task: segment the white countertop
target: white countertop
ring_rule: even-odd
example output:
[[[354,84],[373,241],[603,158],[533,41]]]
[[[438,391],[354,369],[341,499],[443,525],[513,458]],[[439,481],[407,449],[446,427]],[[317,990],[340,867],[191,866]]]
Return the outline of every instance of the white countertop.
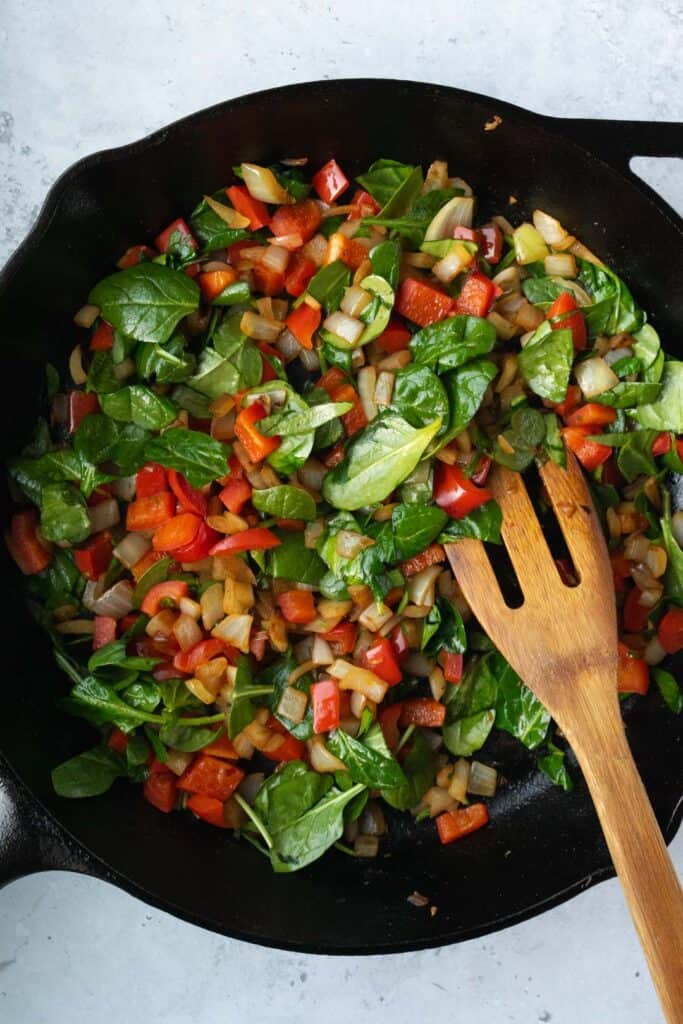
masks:
[[[554,115],[683,120],[683,81],[679,52],[683,36],[683,8],[678,0],[632,6],[625,0],[575,0],[574,4],[437,0],[421,5],[385,0],[314,4],[308,0],[216,3],[142,0],[129,6],[96,0],[4,0],[0,22],[0,262],[23,237],[54,178],[76,158],[101,148],[129,142],[185,114],[231,96],[284,83],[328,77],[379,76],[419,79],[460,86]],[[474,1024],[576,1024],[654,1024],[662,1018],[616,882],[608,882],[543,915],[499,934],[440,950],[375,958],[321,958],[266,950],[213,935],[158,912],[103,883],[58,872],[18,880],[0,892],[0,1019],[10,1024],[91,1024],[93,1019],[169,1024],[259,1021],[290,1024],[317,1016],[331,1024],[362,1018],[406,1024],[431,1018]],[[681,212],[683,208],[681,161],[640,160],[633,166]],[[679,872],[683,874],[683,831],[671,846]]]

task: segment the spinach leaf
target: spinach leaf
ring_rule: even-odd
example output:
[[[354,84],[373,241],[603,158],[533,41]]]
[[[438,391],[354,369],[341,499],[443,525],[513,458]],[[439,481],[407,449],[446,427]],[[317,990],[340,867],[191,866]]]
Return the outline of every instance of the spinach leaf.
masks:
[[[396,240],[387,240],[375,246],[370,253],[370,257],[373,275],[377,275],[385,279],[394,291],[398,286],[401,255],[401,246]]]
[[[207,396],[201,394],[193,389],[182,384],[177,386],[173,389],[172,396],[173,400],[182,408],[187,410],[192,416],[198,419],[208,420],[211,418],[210,405],[210,401]]]
[[[43,537],[47,540],[55,542],[65,541],[71,543],[77,543],[86,539],[90,532],[90,522],[86,502],[82,493],[69,483],[49,483],[42,487],[40,527]]]
[[[278,448],[268,456],[268,462],[276,472],[282,475],[289,476],[302,466],[311,454],[315,437],[314,429],[305,429],[299,433],[284,434]],[[290,388],[285,388],[287,398],[284,412],[295,416],[315,414],[315,410],[310,408],[302,397]],[[258,392],[268,394],[271,390],[283,391],[283,383],[279,380],[275,380],[259,387]]]
[[[680,714],[683,710],[683,694],[676,680],[670,672],[659,668],[652,668],[652,674],[661,696],[669,709],[675,714]]]
[[[120,639],[107,644],[92,653],[88,661],[88,671],[94,673],[100,668],[114,666],[139,671],[151,671],[163,659],[157,658],[149,658],[133,656],[128,656],[126,652],[126,640]]]
[[[273,848],[271,852],[271,862],[274,870],[278,873],[299,870],[317,859],[342,836],[344,825],[344,810],[364,789],[363,784],[357,784],[342,792],[333,785],[314,805],[281,828],[272,831]]]
[[[263,783],[258,792],[254,801],[254,809],[261,818],[268,831],[272,833],[277,832],[298,819],[326,795],[332,786],[332,778],[309,769],[302,761],[291,761],[284,765],[281,770],[270,775]]]
[[[488,354],[496,343],[496,331],[488,321],[474,316],[456,315],[423,328],[412,336],[409,346],[416,363],[426,365],[440,373],[447,370],[457,369],[478,356]]]
[[[444,700],[447,706],[446,721],[442,730],[445,745],[450,752],[458,756],[469,756],[481,747],[490,733],[496,717],[495,707],[497,694],[497,682],[491,668],[491,654],[471,658],[461,682],[457,687],[453,686],[447,688]]]
[[[117,726],[124,732],[128,733],[149,719],[147,714],[129,705],[119,697],[114,689],[93,676],[85,676],[77,681],[73,687],[69,696],[60,701],[60,706],[67,712],[83,718],[95,725],[112,724]]]
[[[423,242],[426,231],[430,223],[438,211],[452,199],[462,194],[462,189],[452,189],[434,189],[417,197],[406,214],[395,216],[387,216],[383,210],[379,216],[364,219],[364,224],[374,224],[386,227],[400,236],[414,249],[418,249]]]
[[[43,486],[47,484],[80,480],[81,460],[72,449],[61,449],[56,451],[48,452],[37,458],[20,457],[10,460],[8,468],[11,477],[32,502],[40,504]]]
[[[220,355],[213,348],[205,348],[201,354],[196,372],[188,381],[190,387],[212,399],[216,398],[223,394],[233,394],[240,389],[240,379],[238,370],[231,360]]]
[[[392,397],[391,408],[414,428],[422,428],[432,423],[437,416],[442,420],[441,432],[444,431],[449,421],[450,409],[446,392],[439,378],[427,365],[410,365],[396,372]]]
[[[670,498],[667,492],[664,496],[664,514],[661,520],[662,537],[667,555],[667,566],[664,578],[665,592],[667,599],[683,608],[683,553],[673,534],[671,524]]]
[[[140,377],[148,379],[153,378],[160,383],[176,383],[184,381],[193,373],[195,366],[195,360],[193,355],[185,350],[184,338],[176,336],[164,345],[139,344],[135,354],[137,372]]]
[[[402,560],[408,559],[420,553],[428,547],[442,531],[448,521],[448,515],[437,506],[428,505],[399,504],[393,509],[391,522],[394,533],[394,542],[397,559]]]
[[[381,217],[395,217],[401,215],[410,205],[422,188],[423,181],[421,167],[403,164],[391,159],[379,159],[373,163],[365,174],[358,177],[357,181],[381,206]]]
[[[52,770],[52,783],[57,795],[69,798],[81,798],[101,795],[109,789],[116,778],[127,775],[123,758],[103,744],[69,759]]]
[[[160,430],[176,419],[178,410],[176,404],[165,397],[155,394],[148,386],[135,384],[125,387],[114,393],[100,396],[101,405],[104,413],[113,419],[124,422],[132,422],[141,428],[156,431]]]
[[[495,709],[485,709],[455,720],[444,727],[443,732],[445,745],[453,754],[466,757],[470,756],[482,747],[491,732],[495,719]]]
[[[391,753],[386,745],[381,728],[378,723],[374,723],[363,737],[362,741],[353,738],[341,729],[335,729],[328,736],[327,745],[331,752],[343,761],[354,783],[360,783],[370,788],[397,787],[405,784],[407,779],[398,762]]]
[[[661,393],[656,401],[640,406],[634,411],[633,415],[642,426],[659,431],[669,430],[678,433],[683,432],[683,362],[675,360],[668,360],[664,364]]]
[[[217,727],[191,726],[185,725],[179,722],[175,715],[169,715],[160,728],[158,734],[160,741],[169,747],[186,752],[194,752],[203,748],[217,738]]]
[[[351,440],[343,461],[326,474],[323,482],[322,493],[326,500],[336,508],[353,510],[381,502],[412,472],[441,425],[440,419],[421,429],[415,429],[402,418],[391,413],[385,413],[378,416]]]
[[[152,678],[135,681],[125,688],[121,695],[126,703],[139,710],[150,713],[154,712],[161,701],[161,692],[158,684]]]
[[[86,386],[88,392],[94,392],[99,395],[116,392],[122,387],[122,383],[116,376],[115,371],[116,367],[113,358],[112,351],[97,351],[94,355],[88,371]]]
[[[96,465],[111,458],[115,450],[119,435],[119,429],[116,423],[107,416],[100,413],[91,413],[84,418],[74,434],[74,451],[81,460]]]
[[[548,308],[561,293],[566,291],[573,295],[571,287],[562,281],[548,277],[538,276],[533,276],[525,279],[522,283],[522,289],[528,301],[544,310]]]
[[[584,260],[578,259],[580,268],[578,280],[593,298],[594,305],[582,308],[591,336],[602,333],[612,334],[637,331],[642,327],[644,318],[625,283],[614,273],[606,267],[597,265]]]
[[[566,467],[566,452],[560,431],[559,419],[555,413],[548,413],[544,416],[545,428],[545,437],[543,445],[542,455],[546,458],[550,459],[562,467]]]
[[[538,759],[538,768],[550,778],[552,782],[561,787],[565,792],[569,792],[573,790],[574,784],[567,769],[565,761],[565,752],[549,740],[547,744],[547,751],[543,756]]]
[[[226,248],[237,242],[251,238],[249,230],[230,228],[203,198],[190,216],[190,222],[193,232],[203,245],[204,251],[208,252],[218,249]],[[226,206],[226,199],[225,194],[222,190],[213,197]]]
[[[282,531],[279,535],[281,542],[279,546],[271,549],[268,553],[266,565],[268,574],[274,578],[303,583],[317,587],[328,569],[317,552],[306,547],[303,532]]]
[[[418,730],[412,737],[411,748],[403,763],[403,771],[407,781],[399,786],[390,788],[384,787],[381,791],[382,798],[391,806],[398,810],[407,810],[416,806],[433,783],[435,778],[437,763],[436,753],[431,749],[426,741],[422,732]]]
[[[659,337],[655,329],[649,324],[644,324],[639,331],[632,333],[636,340],[632,347],[635,355],[642,364],[644,380],[649,381],[659,382],[664,368],[664,358]]]
[[[43,572],[32,575],[27,581],[28,591],[40,604],[48,612],[65,604],[78,603],[85,584],[85,580],[76,566],[71,551],[56,549],[51,563]]]
[[[341,260],[336,260],[318,270],[308,284],[307,292],[323,306],[328,314],[339,308],[344,292],[350,281],[350,270]]]
[[[467,515],[458,519],[450,519],[447,525],[439,538],[439,542],[445,544],[467,537],[497,543],[501,542],[502,513],[499,504],[494,500],[490,500]]]
[[[283,485],[254,491],[252,497],[252,503],[257,511],[279,518],[310,521],[316,518],[316,504],[312,496],[300,487],[288,485]]]
[[[600,395],[594,396],[593,400],[600,404],[604,404],[619,409],[629,409],[637,406],[650,405],[658,401],[662,388],[657,382],[622,381]]]
[[[253,720],[255,713],[254,701],[264,698],[269,697],[273,690],[272,685],[253,684],[249,660],[246,656],[242,655],[237,659],[237,669],[228,724],[228,735],[231,740],[247,726]]]
[[[620,449],[617,458],[617,465],[620,471],[627,481],[631,482],[641,474],[653,475],[658,471],[652,453],[652,445],[657,436],[657,431],[649,430],[637,430],[626,435],[626,439]]]
[[[201,487],[228,473],[226,449],[222,443],[201,432],[173,426],[157,437],[151,438],[145,446],[145,461],[155,461],[168,468],[172,468],[182,473],[193,487]]]
[[[467,644],[464,624],[460,611],[446,598],[438,596],[424,621],[421,647],[427,655],[434,657],[442,651],[450,653],[462,653],[466,650]]]
[[[286,437],[303,434],[312,431],[325,424],[338,418],[353,408],[352,403],[346,402],[328,402],[317,404],[310,408],[306,406],[298,409],[288,409],[274,414],[259,421],[259,432],[267,436],[277,436]]]
[[[536,340],[532,338],[520,352],[518,358],[520,374],[534,393],[553,402],[562,402],[566,395],[574,354],[572,335],[571,329],[550,330]]]
[[[496,364],[484,359],[476,359],[456,370],[445,374],[442,381],[450,406],[447,430],[439,439],[440,446],[447,444],[467,427],[478,411],[488,387],[497,374],[498,370]]]
[[[365,534],[376,543],[364,548],[353,558],[347,558],[339,554],[337,548],[337,535],[342,531],[362,534],[362,530],[351,514],[343,512],[327,521],[326,528],[317,545],[322,558],[336,578],[346,585],[357,584],[365,584],[371,588],[375,597],[379,602],[392,585],[386,573],[386,563],[395,559],[391,524],[367,524]],[[330,595],[344,599],[342,593]]]
[[[492,669],[497,682],[496,717],[496,726],[514,736],[530,749],[537,747],[546,737],[551,716],[527,686],[525,686],[511,667],[497,651],[490,656]]]
[[[278,711],[279,706],[284,690],[290,685],[288,681],[291,674],[297,667],[297,663],[292,657],[285,657],[278,660],[264,670],[259,672],[258,681],[259,685],[272,687],[272,691],[269,701],[271,710],[277,719],[299,740],[308,740],[313,734],[313,711],[310,699],[310,691],[313,679],[309,672],[300,677],[292,684],[294,689],[306,694],[309,699],[304,717],[301,722],[296,723]]]
[[[177,324],[183,317],[197,309],[199,305],[199,289],[196,283],[183,272],[170,269],[157,263],[147,262],[120,271],[101,280],[91,292],[88,301],[99,307],[103,318],[124,334],[143,342],[162,344],[168,340]]]

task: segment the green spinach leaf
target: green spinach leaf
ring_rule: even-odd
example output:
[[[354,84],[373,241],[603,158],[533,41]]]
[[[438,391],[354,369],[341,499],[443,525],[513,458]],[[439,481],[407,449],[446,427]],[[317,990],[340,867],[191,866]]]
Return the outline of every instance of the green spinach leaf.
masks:
[[[282,485],[274,487],[253,491],[252,504],[257,511],[279,518],[310,521],[316,518],[316,504],[312,496],[300,487],[289,485]]]
[[[659,668],[652,668],[652,674],[661,696],[669,709],[675,714],[680,714],[683,710],[683,694],[676,680],[670,672]]]
[[[82,493],[69,483],[49,483],[42,487],[41,495],[40,524],[41,532],[46,541],[78,543],[88,538],[90,531],[90,522],[86,502]]]
[[[484,355],[491,351],[496,342],[496,330],[487,320],[472,316],[456,315],[423,328],[412,336],[409,346],[416,363],[427,365],[439,373],[449,370],[455,370],[479,356]]]
[[[79,798],[97,796],[106,792],[117,778],[126,776],[127,772],[122,757],[104,745],[100,745],[69,759],[52,770],[52,783],[57,795],[69,798]]]
[[[446,428],[449,421],[450,409],[445,389],[438,376],[427,365],[410,365],[396,372],[392,397],[391,408],[414,428],[422,428],[432,423],[437,416],[442,420],[441,434]]]
[[[183,272],[170,269],[157,263],[147,262],[120,271],[100,281],[91,292],[88,301],[99,307],[103,318],[124,334],[143,342],[162,344],[166,342],[181,319],[199,307],[199,289],[196,283]]]
[[[341,729],[335,729],[328,736],[327,745],[334,755],[343,761],[354,783],[360,783],[370,788],[394,788],[405,784],[407,779],[398,762],[386,746],[381,728],[378,723],[374,723],[363,737],[362,741],[353,738]]]
[[[538,759],[538,766],[540,770],[550,778],[553,783],[561,787],[565,792],[569,792],[573,790],[574,784],[567,769],[565,761],[565,752],[551,741],[547,742],[547,751],[543,756]]]
[[[436,775],[437,760],[435,752],[431,749],[426,741],[422,732],[418,730],[414,734],[411,741],[411,748],[403,763],[403,771],[406,778],[406,782],[396,787],[381,789],[381,797],[391,806],[398,810],[407,810],[416,806],[433,783]]]
[[[439,507],[432,505],[399,504],[392,511],[392,522],[396,559],[406,560],[424,551],[439,535],[448,521],[448,516]]]
[[[574,354],[572,333],[570,329],[548,331],[536,340],[532,338],[520,352],[518,358],[520,374],[534,393],[553,402],[559,403],[563,401],[566,395]]]
[[[171,427],[162,434],[149,440],[145,447],[145,461],[155,461],[168,468],[176,469],[184,475],[193,487],[200,487],[212,482],[217,478],[227,475],[228,471],[226,448],[222,443],[201,432],[179,427]]]

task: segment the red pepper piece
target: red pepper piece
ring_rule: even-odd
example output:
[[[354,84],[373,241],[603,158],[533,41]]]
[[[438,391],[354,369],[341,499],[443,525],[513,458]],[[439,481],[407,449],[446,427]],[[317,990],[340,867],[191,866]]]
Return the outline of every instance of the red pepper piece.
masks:
[[[331,159],[318,170],[312,179],[312,185],[324,203],[332,204],[349,186],[349,180],[335,160]]]
[[[326,678],[318,681],[311,686],[311,696],[313,711],[313,731],[317,734],[324,733],[338,727],[340,720],[340,693],[337,679]]]
[[[483,504],[492,499],[493,495],[488,489],[478,487],[464,476],[462,470],[456,465],[449,465],[439,461],[435,468],[433,493],[436,504],[440,507],[450,516],[454,518],[462,518]]]
[[[445,845],[473,832],[487,824],[489,819],[488,810],[484,803],[478,803],[453,811],[447,811],[435,818],[440,841]]]

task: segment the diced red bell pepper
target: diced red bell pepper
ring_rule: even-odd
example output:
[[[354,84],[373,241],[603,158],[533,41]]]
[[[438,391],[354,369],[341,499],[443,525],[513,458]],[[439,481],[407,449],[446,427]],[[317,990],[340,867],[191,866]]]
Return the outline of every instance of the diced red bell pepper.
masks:
[[[494,265],[500,261],[502,253],[503,239],[503,235],[501,229],[495,224],[487,224],[479,229],[481,240],[481,255],[489,264]]]
[[[457,685],[462,681],[464,657],[462,653],[442,652],[439,658],[444,676],[447,682]]]
[[[341,715],[340,706],[340,693],[337,679],[325,678],[311,685],[311,696],[313,712],[313,730],[315,734],[325,733],[338,727]]]
[[[131,573],[137,582],[151,566],[164,557],[160,552],[156,552],[152,547],[131,568]]]
[[[581,426],[602,426],[610,424],[616,420],[617,414],[616,409],[608,406],[597,403],[588,403],[571,412],[565,416],[565,424],[570,427]]]
[[[390,638],[399,663],[403,663],[410,655],[410,647],[405,633],[400,622],[391,630]]]
[[[647,627],[650,609],[638,603],[642,592],[635,586],[630,589],[624,602],[623,615],[623,619],[625,630],[630,633],[640,633]]]
[[[320,307],[314,308],[305,301],[300,305],[291,311],[285,321],[288,329],[305,349],[311,350],[313,346],[313,336],[320,326],[322,315]]]
[[[322,461],[327,468],[332,468],[343,460],[345,456],[345,449],[343,443],[339,442],[331,448],[329,452],[324,457]]]
[[[660,643],[664,649],[669,654],[673,654],[683,649],[683,609],[675,608],[671,608],[663,617],[659,622],[657,634]]]
[[[199,818],[208,823],[220,828],[225,829],[229,827],[226,821],[224,803],[216,798],[199,794],[193,794],[187,800],[185,807]]]
[[[211,302],[216,298],[229,286],[237,281],[237,275],[234,270],[228,268],[203,272],[200,272],[198,276],[198,283],[203,297],[206,302]]]
[[[246,503],[251,499],[252,491],[251,486],[247,480],[235,478],[231,476],[219,494],[219,498],[228,510],[234,514],[239,514]]]
[[[401,702],[397,702],[379,711],[378,716],[378,721],[386,743],[390,751],[395,752],[400,739],[399,720],[401,716],[403,706]]]
[[[376,340],[376,345],[385,352],[391,353],[407,349],[410,341],[411,335],[407,328],[401,324],[396,318],[392,317],[384,331],[380,334]]]
[[[234,209],[243,216],[249,218],[249,231],[256,231],[269,225],[270,217],[265,203],[252,197],[245,185],[235,185],[226,189],[226,193]],[[247,240],[247,245],[253,244]]]
[[[341,421],[348,437],[356,433],[367,425],[368,420],[358,393],[352,385],[346,383],[330,391],[330,398],[335,402],[346,402],[351,403],[353,407],[346,413],[341,416]]]
[[[380,211],[381,207],[376,201],[368,192],[358,188],[351,199],[351,205],[355,208],[347,217],[348,220],[371,216],[376,216]]]
[[[264,550],[279,546],[281,542],[269,529],[262,527],[255,527],[223,538],[211,548],[209,554],[213,556],[217,555],[237,553],[245,551]]]
[[[455,309],[456,314],[464,314],[483,318],[487,316],[495,297],[495,286],[491,280],[479,271],[475,270],[468,275],[456,300]]]
[[[439,815],[436,819],[436,823],[440,841],[444,846],[477,830],[487,824],[489,820],[488,809],[484,803],[476,803],[466,807],[452,811],[447,811]]]
[[[201,517],[206,516],[207,506],[207,500],[203,493],[190,485],[183,475],[171,468],[168,472],[168,483],[180,506],[181,512],[191,512]]]
[[[483,504],[492,499],[493,495],[489,489],[477,487],[472,481],[467,479],[461,469],[456,465],[449,465],[438,460],[435,465],[433,492],[435,503],[453,518],[462,518]]]
[[[165,813],[170,813],[174,808],[178,788],[176,776],[163,765],[164,771],[151,771],[143,787],[144,797],[156,808]]]
[[[325,633],[321,634],[321,638],[325,640],[331,647],[334,654],[339,656],[353,652],[356,641],[358,632],[358,627],[356,623],[352,623],[347,621],[343,621]]]
[[[316,608],[313,595],[310,591],[293,590],[277,595],[276,602],[287,622],[303,624],[311,622],[316,618]]]
[[[587,344],[587,333],[584,315],[580,312],[579,307],[573,295],[569,292],[563,290],[548,309],[546,316],[551,322],[551,329],[556,330],[568,328],[572,331],[574,351],[581,351],[585,349]]]
[[[659,456],[668,453],[671,449],[671,437],[670,432],[666,431],[658,434],[652,445],[652,454],[655,456]]]
[[[235,423],[235,434],[244,447],[251,461],[257,464],[278,448],[280,444],[280,438],[265,436],[258,431],[256,424],[260,420],[266,418],[266,409],[258,402],[254,402],[238,414]]]
[[[129,737],[117,727],[114,726],[107,740],[107,746],[111,749],[120,754],[124,754],[127,748],[129,741]]]
[[[89,414],[98,412],[100,408],[98,397],[95,393],[75,390],[71,390],[68,396],[68,432],[71,434],[75,433],[84,418]]]
[[[443,546],[439,544],[432,544],[419,554],[402,562],[400,566],[401,571],[405,577],[410,577],[420,572],[424,569],[445,560],[446,555]]]
[[[317,382],[317,387],[327,391],[331,398],[332,393],[342,385],[348,383],[348,379],[345,373],[338,367],[333,366],[322,375]]]
[[[283,292],[285,277],[284,272],[277,271],[259,262],[252,270],[254,289],[266,296],[274,296]]]
[[[476,229],[471,228],[460,225],[456,225],[453,231],[453,238],[474,243],[479,246],[481,243],[481,239],[480,232]]]
[[[567,391],[565,399],[560,403],[556,404],[553,408],[557,415],[564,418],[579,406],[582,400],[582,394],[578,385],[569,385]]]
[[[73,550],[74,560],[79,571],[91,581],[97,581],[107,570],[111,562],[112,552],[111,534],[107,531],[103,531],[90,537],[81,548]]]
[[[233,793],[244,777],[244,772],[237,766],[225,760],[200,753],[180,777],[178,781],[178,788],[182,791],[196,793],[225,802]]]
[[[391,641],[385,637],[379,637],[361,654],[361,663],[363,667],[373,672],[392,687],[402,681],[403,676]]]
[[[422,727],[441,727],[445,721],[446,709],[445,705],[431,698],[412,698],[403,702],[400,723],[402,727],[412,724]]]
[[[324,259],[324,265],[340,260],[353,271],[357,270],[368,258],[369,251],[359,239],[350,238],[340,232],[334,232],[328,240],[328,244]]]
[[[172,235],[177,232],[186,237],[187,244],[195,251],[197,248],[197,244],[187,223],[182,218],[178,218],[170,223],[155,239],[155,245],[157,250],[161,253],[166,253],[169,247]]]
[[[164,523],[156,530],[152,539],[152,543],[155,550],[165,552],[173,552],[177,549],[186,547],[194,540],[202,520],[194,513],[186,512],[172,517]]]
[[[479,486],[483,486],[485,484],[492,466],[492,461],[491,457],[485,454],[481,454],[477,463],[475,471],[471,474],[470,478],[472,482]]]
[[[33,508],[14,513],[12,517],[10,529],[5,536],[6,543],[12,557],[24,575],[36,574],[44,570],[51,562],[53,557],[51,551],[39,537],[37,530],[38,524],[38,514]]]
[[[113,642],[116,638],[117,620],[112,617],[99,615],[94,618],[93,650],[97,650],[102,647]]]
[[[175,560],[182,564],[198,562],[208,557],[211,550],[220,537],[220,533],[208,526],[207,522],[201,519],[197,532],[192,540],[187,545],[173,549],[172,553]]]
[[[273,749],[266,749],[261,752],[272,761],[283,762],[294,760],[302,760],[306,749],[305,744],[291,735],[285,727],[272,716],[270,716],[267,725],[274,732],[283,736],[283,742]]]
[[[274,368],[272,360],[281,360],[280,354],[267,343],[262,341],[257,343],[258,350],[261,354],[262,369],[261,380],[261,384],[279,378]]]
[[[335,160],[331,159],[318,170],[312,179],[312,185],[322,200],[328,204],[334,203],[337,198],[349,187],[349,181]]]
[[[595,427],[578,427],[566,427],[561,430],[561,434],[567,446],[574,454],[586,470],[592,471],[608,459],[612,453],[612,448],[589,439],[589,436],[600,433],[600,429]]]
[[[179,580],[169,580],[158,583],[152,586],[144,597],[141,606],[141,611],[151,617],[156,615],[160,611],[162,599],[166,601],[171,600],[177,605],[183,597],[188,596],[188,587],[187,582]]]
[[[100,320],[91,338],[89,347],[91,351],[104,351],[109,350],[113,347],[114,339],[114,331],[112,325],[103,320]]]
[[[152,496],[168,490],[166,469],[157,463],[147,463],[136,473],[136,498],[138,499]]]
[[[300,235],[302,244],[310,240],[316,232],[322,220],[322,215],[318,205],[313,199],[307,199],[296,203],[278,207],[271,219],[270,228],[274,236]]]
[[[618,648],[619,659],[618,664],[618,693],[636,693],[644,695],[649,691],[649,668],[645,659],[636,655],[623,643],[619,641]]]
[[[117,263],[118,269],[127,269],[143,262],[143,256],[150,260],[158,254],[147,245],[133,245],[127,249]]]
[[[288,267],[285,279],[285,289],[292,297],[300,297],[306,290],[308,283],[315,274],[317,270],[317,266],[312,259],[302,256],[296,256],[291,261]]]
[[[234,761],[239,760],[239,755],[233,744],[224,731],[221,731],[217,738],[206,746],[202,748],[202,752],[209,755]]]
[[[615,589],[619,594],[625,590],[625,581],[630,578],[632,563],[622,554],[613,553],[610,554],[610,559]]]
[[[145,635],[137,639],[134,644],[136,653],[139,657],[154,658],[170,658],[179,650],[179,646],[175,638],[172,634],[168,636],[162,636],[150,637]]]
[[[173,657],[173,665],[176,670],[183,673],[193,674],[199,666],[218,656],[232,657],[236,656],[236,651],[218,638],[211,638],[201,641],[186,651],[178,651]]]
[[[229,262],[231,266],[238,268],[240,263],[242,250],[254,248],[254,241],[250,239],[246,239],[233,243],[227,250],[227,262]]]
[[[454,311],[454,302],[452,298],[441,290],[423,280],[409,277],[403,280],[397,292],[395,308],[398,313],[422,327],[432,324],[452,315]]]

